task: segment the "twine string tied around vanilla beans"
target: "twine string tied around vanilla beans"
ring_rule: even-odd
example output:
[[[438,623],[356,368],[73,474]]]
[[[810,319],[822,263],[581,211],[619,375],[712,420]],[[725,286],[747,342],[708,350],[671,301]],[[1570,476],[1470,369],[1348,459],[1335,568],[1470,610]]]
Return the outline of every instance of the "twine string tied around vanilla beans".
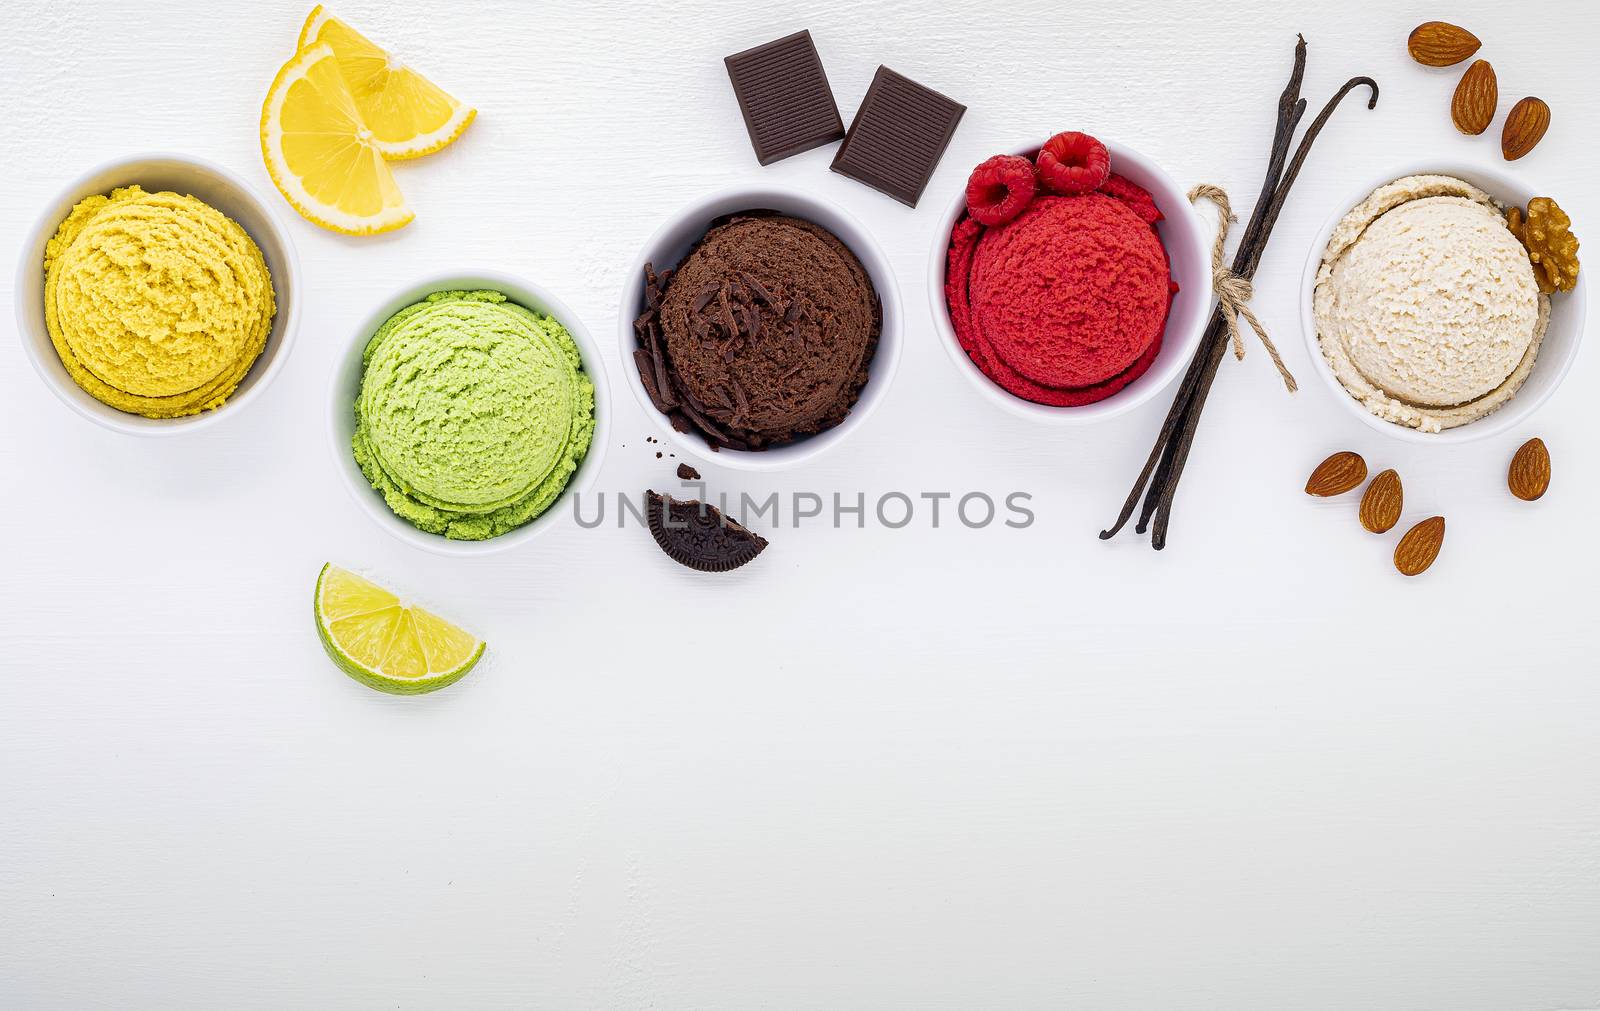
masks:
[[[1296,392],[1298,386],[1264,327],[1248,305],[1254,294],[1252,281],[1233,272],[1225,262],[1225,244],[1231,224],[1237,220],[1225,191],[1215,185],[1201,184],[1190,190],[1187,197],[1193,204],[1203,198],[1218,206],[1220,219],[1212,251],[1212,277],[1214,291],[1218,299],[1218,309],[1226,325],[1236,359],[1244,360],[1245,350],[1240,317],[1253,329],[1275,366],[1289,392]]]

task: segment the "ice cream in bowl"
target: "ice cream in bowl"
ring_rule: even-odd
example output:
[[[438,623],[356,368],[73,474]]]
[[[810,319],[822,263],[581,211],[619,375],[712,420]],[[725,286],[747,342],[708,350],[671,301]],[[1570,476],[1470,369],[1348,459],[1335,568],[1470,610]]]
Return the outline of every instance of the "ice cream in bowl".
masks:
[[[980,394],[1003,409],[1038,422],[1074,424],[1103,420],[1136,408],[1169,384],[1192,358],[1210,314],[1209,234],[1181,190],[1160,168],[1134,151],[1079,132],[1064,132],[1037,144],[992,157],[975,168],[937,230],[927,272],[932,314],[947,353]]]
[[[599,470],[609,419],[609,398],[598,351],[578,318],[544,289],[508,275],[481,271],[433,278],[405,286],[378,306],[357,330],[333,381],[329,401],[331,441],[336,464],[358,505],[381,526],[403,540],[439,554],[472,555],[512,548],[561,521],[575,496],[588,490]]]
[[[1568,221],[1559,206],[1504,170],[1428,164],[1388,173],[1366,183],[1337,209],[1313,244],[1305,270],[1302,295],[1303,327],[1314,366],[1338,399],[1366,425],[1401,439],[1434,444],[1467,441],[1503,432],[1523,422],[1554,392],[1576,357],[1585,311],[1585,290]]]
[[[15,302],[21,341],[38,374],[67,405],[91,420],[126,434],[156,435],[193,431],[237,411],[260,394],[285,362],[298,315],[298,280],[295,251],[273,215],[244,182],[219,166],[181,155],[150,155],[111,162],[75,180],[43,208],[19,258]]]
[[[729,190],[694,202],[669,218],[647,242],[625,277],[618,332],[624,375],[644,411],[658,420],[662,431],[675,447],[710,463],[745,470],[778,470],[817,457],[857,429],[888,392],[902,346],[899,293],[888,260],[865,229],[843,210],[814,196],[779,188]]]

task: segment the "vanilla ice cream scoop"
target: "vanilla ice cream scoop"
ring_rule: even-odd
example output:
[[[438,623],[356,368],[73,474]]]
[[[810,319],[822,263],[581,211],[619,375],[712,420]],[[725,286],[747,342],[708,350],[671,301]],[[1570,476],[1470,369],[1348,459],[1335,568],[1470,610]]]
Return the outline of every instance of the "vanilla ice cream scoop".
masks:
[[[1528,256],[1487,194],[1460,180],[1443,176],[1411,176],[1380,187],[1341,221],[1332,235],[1319,272],[1314,301],[1319,342],[1342,386],[1378,417],[1430,432],[1465,424],[1495,410],[1516,393],[1531,370],[1548,321],[1549,301],[1539,293]]]

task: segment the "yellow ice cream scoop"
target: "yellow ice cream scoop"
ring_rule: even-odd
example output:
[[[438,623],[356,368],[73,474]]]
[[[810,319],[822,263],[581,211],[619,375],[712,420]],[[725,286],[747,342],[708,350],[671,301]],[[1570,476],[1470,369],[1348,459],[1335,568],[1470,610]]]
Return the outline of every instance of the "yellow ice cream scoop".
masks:
[[[131,185],[80,201],[58,228],[45,253],[45,314],[48,331],[61,361],[76,382],[95,398],[120,410],[153,418],[184,417],[220,406],[232,394],[264,348],[276,310],[273,282],[260,250],[240,225],[199,199],[171,192],[150,193]]]

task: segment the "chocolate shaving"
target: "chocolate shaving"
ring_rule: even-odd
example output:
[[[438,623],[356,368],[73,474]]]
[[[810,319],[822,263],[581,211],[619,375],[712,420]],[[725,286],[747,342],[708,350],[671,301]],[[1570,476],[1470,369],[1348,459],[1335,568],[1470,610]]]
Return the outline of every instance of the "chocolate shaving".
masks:
[[[657,311],[663,298],[666,284],[673,271],[669,268],[658,274],[653,271],[653,264],[646,263],[646,309],[652,312]]]
[[[680,405],[681,414],[695,425],[715,448],[718,444],[734,448],[743,448],[742,443],[732,437],[719,425],[707,416],[703,408],[691,397],[685,394]],[[690,429],[684,428],[679,430],[686,432]]]
[[[732,307],[729,301],[727,291],[725,287],[719,294],[719,310],[721,321],[725,327],[725,331],[728,336],[736,336],[739,332],[738,324],[734,316]]]
[[[649,398],[659,412],[667,413],[672,409],[661,396],[655,373],[656,362],[644,348],[634,350],[633,358],[641,380]]]
[[[743,282],[754,294],[757,299],[770,307],[774,305],[774,299],[770,292],[755,278],[745,272],[740,272],[740,277]]]
[[[650,353],[654,360],[657,387],[669,410],[677,406],[677,398],[674,394],[675,388],[666,371],[664,342],[660,331],[659,324],[654,318],[647,325]]]

